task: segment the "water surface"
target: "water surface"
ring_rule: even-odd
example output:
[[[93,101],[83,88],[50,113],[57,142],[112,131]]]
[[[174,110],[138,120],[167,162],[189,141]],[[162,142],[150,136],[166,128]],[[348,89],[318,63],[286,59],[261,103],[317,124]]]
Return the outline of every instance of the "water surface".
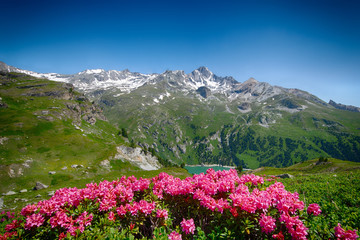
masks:
[[[228,170],[232,169],[231,167],[215,166],[185,166],[185,169],[187,169],[189,173],[193,174],[197,174],[204,173],[208,170],[206,169],[212,168],[216,171],[223,170]]]

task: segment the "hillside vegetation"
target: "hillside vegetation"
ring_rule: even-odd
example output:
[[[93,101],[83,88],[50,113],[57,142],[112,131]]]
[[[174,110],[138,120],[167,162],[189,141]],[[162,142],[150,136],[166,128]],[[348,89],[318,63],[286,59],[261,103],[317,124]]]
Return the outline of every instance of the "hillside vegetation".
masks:
[[[134,141],[146,148],[154,148],[162,158],[170,159],[178,163],[199,164],[239,165],[253,169],[264,166],[285,167],[310,159],[322,156],[360,162],[360,113],[336,109],[306,92],[310,99],[285,92],[262,101],[258,100],[251,102],[238,98],[229,100],[228,96],[218,93],[212,93],[209,97],[205,98],[196,92],[184,92],[165,81],[152,84],[144,85],[130,92],[122,92],[116,89],[105,91],[95,97],[96,101],[104,109],[104,113],[110,122],[128,130],[129,134]]]
[[[260,82],[253,78],[240,82],[231,77],[217,76],[205,67],[200,67],[188,74],[180,70],[173,71],[169,70],[159,74],[146,74],[114,70],[108,71],[100,69],[94,70],[87,70],[74,74],[67,75],[55,73],[42,74],[16,68],[0,62],[0,70],[25,73],[71,84],[102,108],[104,114],[111,124],[125,130],[133,146],[140,145],[143,150],[157,156],[163,163],[182,164],[214,164],[239,166],[254,169],[260,167],[286,167],[310,159],[322,156],[357,162],[360,162],[360,112],[354,112],[338,109],[306,91],[275,86],[265,82]]]
[[[321,159],[305,161],[305,163],[290,168],[293,173],[297,173],[294,178],[282,179],[270,176],[258,176],[251,174],[239,174],[234,170],[216,172],[210,168],[205,174],[195,175],[182,180],[177,177],[181,169],[162,169],[166,171],[172,171],[175,176],[157,172],[146,172],[153,178],[119,177],[112,180],[88,184],[84,187],[59,189],[51,199],[26,206],[21,210],[21,214],[1,213],[2,220],[0,234],[28,239],[64,238],[69,239],[75,238],[140,239],[272,239],[354,239],[358,237],[356,230],[360,223],[359,197],[360,185],[359,163],[351,163],[333,159]],[[316,173],[316,168],[326,162],[340,167],[336,168],[323,167],[320,173]],[[287,172],[289,168],[277,170],[272,173]],[[264,169],[255,172],[260,175]],[[270,175],[272,169],[266,169]]]
[[[292,192],[298,192],[302,200],[307,203],[315,202],[319,204],[322,210],[322,214],[315,221],[309,221],[309,226],[311,230],[317,236],[310,239],[323,239],[327,238],[320,233],[330,231],[331,226],[339,222],[342,226],[346,226],[359,229],[360,223],[360,163],[346,161],[330,158],[312,159],[286,168],[281,168],[263,167],[246,173],[253,173],[257,175],[278,175],[286,173],[293,175],[293,178],[279,178],[278,181],[280,181],[285,185],[286,189]]]
[[[90,181],[97,181],[103,178],[114,178],[124,174],[134,174],[141,169],[117,158],[117,146],[122,145],[128,146],[132,145],[121,131],[108,122],[101,109],[88,100],[84,95],[76,91],[72,85],[33,77],[19,73],[0,73],[0,188],[0,193],[9,195],[4,197],[5,204],[8,208],[34,200],[35,196],[47,197],[48,193],[60,187],[69,186],[78,186]],[[46,190],[32,191],[38,181],[50,187]],[[17,203],[13,203],[13,199],[18,199]]]

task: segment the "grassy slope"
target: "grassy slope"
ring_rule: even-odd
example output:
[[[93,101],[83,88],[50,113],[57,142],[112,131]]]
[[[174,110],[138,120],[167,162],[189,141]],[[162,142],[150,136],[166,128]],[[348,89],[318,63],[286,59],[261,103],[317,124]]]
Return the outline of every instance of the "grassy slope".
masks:
[[[266,175],[277,175],[285,173],[288,173],[295,176],[301,175],[320,174],[333,174],[355,172],[360,172],[360,163],[340,160],[332,158],[328,158],[326,162],[318,164],[319,159],[317,158],[293,165],[289,167],[284,168],[264,167],[249,171],[247,173],[253,173],[259,175],[265,174]]]
[[[27,193],[18,193],[15,195],[3,196],[4,202],[6,209],[20,210],[23,207],[31,203],[35,203],[44,199],[49,199],[50,197],[49,193],[58,189],[66,187],[67,188],[73,187],[84,188],[86,184],[93,182],[99,182],[105,180],[112,181],[120,178],[123,176],[130,176],[132,175],[138,178],[150,178],[156,176],[161,172],[165,172],[179,178],[185,178],[191,176],[185,169],[174,167],[162,168],[158,170],[146,171],[132,165],[128,162],[123,162],[120,160],[112,160],[111,163],[112,168],[108,171],[98,172],[96,174],[88,173],[84,173],[84,169],[75,169],[50,176],[50,184],[49,188],[38,190],[29,189]]]

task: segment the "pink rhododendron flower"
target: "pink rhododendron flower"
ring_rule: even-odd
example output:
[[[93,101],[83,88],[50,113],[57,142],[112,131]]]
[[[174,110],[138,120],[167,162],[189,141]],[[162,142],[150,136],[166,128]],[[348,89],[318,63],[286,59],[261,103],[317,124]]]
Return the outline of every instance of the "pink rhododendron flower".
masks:
[[[2,236],[0,233],[0,240],[4,240],[12,238],[13,236],[17,236],[17,232],[15,231],[13,232],[5,232]]]
[[[273,236],[272,237],[277,240],[284,240],[284,236],[281,230],[278,234],[273,234]]]
[[[158,209],[157,211],[157,215],[155,215],[159,218],[163,218],[167,219],[168,217],[168,211],[165,209]]]
[[[44,217],[40,214],[39,213],[37,214],[33,214],[27,217],[25,225],[25,229],[29,230],[33,227],[37,227],[41,226],[44,222],[45,221]]]
[[[10,231],[19,227],[20,227],[21,220],[13,220],[10,224],[6,225],[5,229],[7,232],[11,232]]]
[[[182,240],[182,238],[181,234],[180,234],[175,231],[171,232],[168,236],[168,239],[171,240]]]
[[[15,212],[11,212],[9,211],[7,212],[6,213],[7,217],[10,219],[15,218]]]
[[[128,209],[130,213],[134,216],[137,215],[139,208],[138,210],[138,205],[135,201],[133,204],[134,205],[126,204],[126,209]]]
[[[309,215],[312,214],[315,216],[318,216],[321,212],[320,206],[318,204],[314,203],[312,204],[310,204],[307,209],[307,212]]]
[[[298,216],[296,216],[292,217],[287,214],[283,213],[280,217],[279,220],[282,222],[284,222],[286,227],[294,240],[304,240],[306,239],[306,235],[308,235],[307,230],[308,230],[305,226],[303,222],[300,220]]]
[[[93,215],[92,213],[88,215],[88,214],[86,211],[82,213],[76,220],[76,221],[79,225],[90,226],[91,224],[92,219],[93,221]]]
[[[144,200],[140,200],[140,201],[137,205],[140,212],[144,213],[146,215],[152,214],[151,213],[155,208],[155,202],[150,203]]]
[[[263,214],[262,213],[261,218],[259,221],[260,226],[262,227],[262,231],[268,234],[275,230],[276,225],[275,222],[276,220],[270,216],[265,216],[267,215]]]
[[[72,221],[73,221],[71,217],[68,217],[66,213],[63,211],[57,211],[56,213],[55,211],[55,216],[52,216],[50,219],[50,223],[53,229],[54,227],[60,226],[64,228],[68,228],[68,227]]]
[[[239,215],[236,208],[231,208],[230,210],[231,214],[235,217],[239,217],[237,216]]]
[[[110,211],[109,213],[108,220],[111,221],[115,221],[115,216],[114,212]]]
[[[181,223],[182,231],[186,233],[187,234],[191,233],[194,234],[195,228],[194,220],[192,219],[188,219],[190,220],[183,219],[183,221]]]
[[[59,233],[59,238],[58,239],[60,240],[66,238],[66,235],[63,231],[60,235]]]
[[[116,209],[117,213],[119,216],[123,216],[126,215],[127,210],[126,209],[122,204],[120,207]]]
[[[33,205],[28,205],[24,207],[21,211],[21,215],[26,216],[27,216],[35,212],[38,208],[36,204],[31,204]]]
[[[342,228],[340,223],[338,223],[338,225],[334,228],[335,232],[335,236],[336,236],[338,240],[355,240],[359,238],[359,237],[356,232],[358,231],[356,230],[348,230],[346,231]]]

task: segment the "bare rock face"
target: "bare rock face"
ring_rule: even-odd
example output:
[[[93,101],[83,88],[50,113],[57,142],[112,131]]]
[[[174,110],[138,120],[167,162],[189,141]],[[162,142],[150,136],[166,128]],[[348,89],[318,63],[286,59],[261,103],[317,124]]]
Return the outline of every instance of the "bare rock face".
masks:
[[[21,177],[24,173],[24,169],[23,165],[19,164],[11,164],[6,168],[8,168],[7,171],[9,177],[12,178]]]
[[[43,189],[48,188],[48,186],[40,182],[37,182],[35,188],[34,186],[34,190],[39,190]]]
[[[106,169],[110,169],[111,167],[110,161],[106,159],[107,160],[104,160],[100,162],[100,166],[106,168]]]
[[[330,99],[329,104],[338,109],[350,111],[356,112],[360,112],[360,108],[358,107],[353,106],[349,105],[346,105],[334,102],[335,101],[331,100]]]
[[[212,91],[208,88],[204,86],[200,87],[195,91],[198,93],[204,98],[206,98],[210,96],[211,92]]]
[[[3,194],[3,195],[7,196],[14,195],[17,193],[13,191],[8,191],[7,193]]]
[[[117,149],[117,153],[115,157],[113,158],[118,159],[123,159],[128,161],[136,165],[145,170],[156,170],[160,168],[161,166],[157,158],[151,155],[151,153],[144,153],[141,148],[138,147],[134,148],[123,146],[118,146]]]
[[[249,110],[250,108],[250,103],[246,102],[243,103],[238,106],[238,108],[241,110]]]
[[[287,173],[284,174],[276,175],[276,177],[283,178],[283,179],[286,178],[294,178],[294,176]]]

